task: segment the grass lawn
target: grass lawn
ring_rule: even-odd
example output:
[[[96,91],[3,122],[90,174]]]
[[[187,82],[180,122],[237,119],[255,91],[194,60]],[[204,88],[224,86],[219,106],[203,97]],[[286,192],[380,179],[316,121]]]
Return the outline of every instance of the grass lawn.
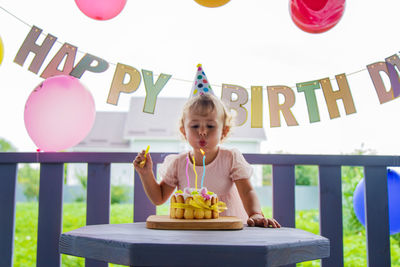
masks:
[[[26,202],[24,203],[17,203],[16,210],[15,238],[14,251],[14,267],[23,267],[36,266],[36,251],[37,229],[38,205],[36,202]],[[345,267],[366,266],[366,251],[365,232],[344,235],[344,245]],[[64,204],[63,217],[63,232],[69,231],[84,226],[86,219],[86,203],[71,203],[69,204]],[[313,210],[309,211],[296,211],[296,227],[317,234],[319,233],[319,226],[318,211]],[[132,204],[111,204],[110,223],[114,224],[123,223],[131,223],[133,220],[133,208]],[[400,267],[400,245],[398,241],[391,237],[391,252],[392,266]],[[68,266],[73,267],[80,266],[84,266],[84,259],[71,256],[62,255],[62,266]],[[320,266],[320,260],[297,264],[297,266]],[[157,214],[168,214],[168,206],[162,206],[157,208]],[[272,212],[270,208],[262,208],[265,216],[271,217]],[[110,264],[110,266],[120,266],[118,265]]]

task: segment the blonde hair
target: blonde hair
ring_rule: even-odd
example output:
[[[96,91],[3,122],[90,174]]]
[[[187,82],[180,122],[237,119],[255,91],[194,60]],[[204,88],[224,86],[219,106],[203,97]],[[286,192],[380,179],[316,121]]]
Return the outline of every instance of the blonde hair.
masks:
[[[216,110],[217,114],[222,116],[223,128],[227,126],[228,130],[222,140],[226,138],[231,131],[232,127],[232,116],[222,101],[215,96],[209,93],[205,94],[200,94],[196,96],[191,98],[187,101],[183,107],[181,118],[179,122],[179,126],[180,128],[184,127],[185,114],[192,113],[204,116]]]

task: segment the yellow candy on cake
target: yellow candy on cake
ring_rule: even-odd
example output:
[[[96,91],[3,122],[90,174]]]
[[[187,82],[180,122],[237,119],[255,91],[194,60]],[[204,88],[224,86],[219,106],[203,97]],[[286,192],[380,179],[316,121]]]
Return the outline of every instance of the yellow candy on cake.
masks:
[[[204,187],[200,189],[190,188],[185,188],[184,191],[178,190],[172,195],[170,203],[170,218],[177,219],[214,219],[219,218],[219,213],[227,209],[225,203],[218,201],[218,196],[214,193],[209,191]]]
[[[178,219],[182,219],[184,215],[184,209],[182,208],[176,208],[175,213],[176,218]],[[176,204],[176,205],[180,205],[184,204],[184,199],[182,195],[179,195],[175,198],[177,199]]]
[[[184,219],[193,219],[194,217],[194,209],[190,207],[190,204],[193,199],[192,197],[188,197],[185,199],[185,203],[186,205],[184,211]]]

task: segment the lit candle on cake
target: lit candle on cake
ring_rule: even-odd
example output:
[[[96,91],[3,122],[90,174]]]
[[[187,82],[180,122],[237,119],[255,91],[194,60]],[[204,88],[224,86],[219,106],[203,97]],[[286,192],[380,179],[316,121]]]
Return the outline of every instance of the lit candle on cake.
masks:
[[[200,152],[202,153],[203,157],[203,171],[201,183],[201,188],[203,188],[203,184],[205,175],[205,153],[200,147]]]

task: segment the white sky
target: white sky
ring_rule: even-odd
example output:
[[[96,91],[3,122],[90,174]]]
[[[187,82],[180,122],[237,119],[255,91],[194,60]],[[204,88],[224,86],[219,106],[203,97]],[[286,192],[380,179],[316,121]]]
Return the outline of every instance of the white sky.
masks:
[[[121,14],[109,21],[97,21],[89,18],[79,11],[74,1],[34,0],[0,0],[0,6],[30,25],[34,25],[57,37],[59,42],[53,47],[37,75],[27,70],[33,56],[28,57],[23,67],[12,62],[31,28],[0,9],[0,35],[5,47],[5,56],[0,67],[0,137],[7,139],[21,151],[35,151],[36,147],[28,135],[23,120],[24,105],[30,93],[42,80],[39,76],[64,42],[78,47],[79,52],[75,64],[86,52],[112,63],[107,71],[100,74],[85,72],[80,80],[92,93],[98,111],[127,111],[130,97],[145,95],[143,82],[134,94],[121,94],[118,106],[109,105],[106,101],[114,73],[116,63],[122,63],[136,68],[150,70],[157,74],[162,73],[171,74],[172,78],[163,89],[159,96],[188,96],[192,84],[178,79],[193,81],[197,63],[202,63],[207,76],[216,94],[220,96],[222,83],[233,84],[249,88],[253,85],[265,86],[278,85],[293,86],[298,83],[364,70],[347,77],[356,107],[357,113],[346,116],[340,100],[339,103],[341,117],[330,121],[322,90],[316,90],[321,121],[310,125],[304,95],[296,92],[296,103],[292,110],[300,125],[288,127],[282,118],[282,127],[270,128],[266,89],[264,93],[264,125],[268,140],[263,146],[263,152],[285,151],[289,153],[312,154],[328,154],[349,153],[364,144],[364,148],[376,150],[377,154],[398,154],[400,99],[380,105],[366,66],[399,52],[400,36],[397,32],[400,1],[396,0],[370,1],[360,0],[347,1],[344,15],[341,21],[329,31],[321,34],[310,34],[302,31],[293,24],[288,9],[289,1],[233,0],[221,8],[205,8],[190,0],[129,0]],[[336,82],[332,82],[332,87],[337,88]],[[250,102],[247,107],[250,113]]]

